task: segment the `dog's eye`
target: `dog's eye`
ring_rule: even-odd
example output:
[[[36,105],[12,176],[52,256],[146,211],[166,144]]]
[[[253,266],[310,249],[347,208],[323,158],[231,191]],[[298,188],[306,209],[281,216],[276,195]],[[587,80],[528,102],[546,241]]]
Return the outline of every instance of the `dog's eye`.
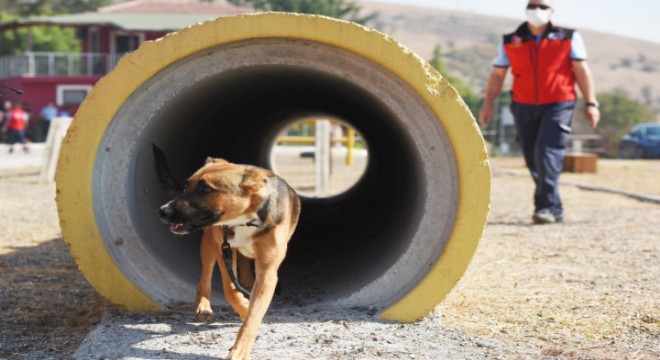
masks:
[[[210,193],[214,191],[214,189],[209,186],[209,185],[202,181],[203,182],[199,182],[196,188],[197,193],[202,194],[206,194]]]

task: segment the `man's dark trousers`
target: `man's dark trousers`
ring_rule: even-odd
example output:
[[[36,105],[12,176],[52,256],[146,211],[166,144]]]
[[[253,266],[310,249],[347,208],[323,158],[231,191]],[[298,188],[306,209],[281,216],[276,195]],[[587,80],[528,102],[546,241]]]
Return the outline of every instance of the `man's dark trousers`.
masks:
[[[571,128],[572,119],[576,100],[542,105],[531,105],[512,102],[511,108],[526,164],[535,182],[536,186],[534,197],[535,211],[547,209],[556,216],[562,215],[563,209],[558,189],[559,185],[559,176],[563,168],[563,159]]]

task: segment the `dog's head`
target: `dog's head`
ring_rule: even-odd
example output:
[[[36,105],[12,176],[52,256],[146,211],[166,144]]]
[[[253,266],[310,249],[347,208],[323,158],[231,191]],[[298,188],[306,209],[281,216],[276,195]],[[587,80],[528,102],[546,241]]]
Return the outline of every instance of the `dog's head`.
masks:
[[[265,188],[272,174],[266,170],[254,167],[233,164],[221,159],[208,158],[204,166],[191,176],[180,194],[159,209],[159,213],[161,220],[169,224],[173,233],[183,235],[208,226],[219,225],[235,225],[244,224],[258,218],[257,209],[267,196]]]

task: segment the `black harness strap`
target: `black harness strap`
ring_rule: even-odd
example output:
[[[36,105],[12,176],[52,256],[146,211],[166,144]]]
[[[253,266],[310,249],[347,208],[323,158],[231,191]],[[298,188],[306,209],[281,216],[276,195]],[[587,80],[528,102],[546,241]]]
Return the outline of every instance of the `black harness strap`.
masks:
[[[234,261],[232,251],[228,239],[229,226],[223,224],[223,234],[222,255],[222,259],[228,272],[230,278],[232,282],[238,291],[242,293],[247,299],[250,299],[251,292],[243,287],[239,282],[233,269],[233,265]],[[243,226],[249,226],[258,227],[258,225],[254,224],[252,220]]]

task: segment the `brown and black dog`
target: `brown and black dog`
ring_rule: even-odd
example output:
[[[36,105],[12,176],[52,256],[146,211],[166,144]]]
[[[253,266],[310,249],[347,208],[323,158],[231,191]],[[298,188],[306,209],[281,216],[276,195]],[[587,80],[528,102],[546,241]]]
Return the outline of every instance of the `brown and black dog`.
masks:
[[[178,192],[175,198],[159,208],[160,219],[169,224],[173,233],[182,235],[201,229],[203,233],[200,252],[202,267],[201,276],[197,290],[195,318],[205,321],[211,318],[212,312],[210,301],[212,272],[216,262],[218,262],[222,280],[224,296],[243,322],[235,342],[229,353],[229,359],[249,359],[258,329],[273,297],[278,279],[278,269],[285,257],[288,243],[296,227],[300,211],[300,201],[296,193],[285,181],[268,170],[252,166],[233,164],[221,159],[208,158],[204,166],[194,173],[182,187],[170,176],[163,152],[154,145],[154,153],[159,179],[169,188]],[[225,252],[231,251],[233,262],[228,262],[226,253],[223,262],[223,245],[226,241]],[[251,270],[250,259],[254,259],[254,276]],[[252,288],[250,298],[243,288]],[[239,273],[238,279],[233,275]]]

